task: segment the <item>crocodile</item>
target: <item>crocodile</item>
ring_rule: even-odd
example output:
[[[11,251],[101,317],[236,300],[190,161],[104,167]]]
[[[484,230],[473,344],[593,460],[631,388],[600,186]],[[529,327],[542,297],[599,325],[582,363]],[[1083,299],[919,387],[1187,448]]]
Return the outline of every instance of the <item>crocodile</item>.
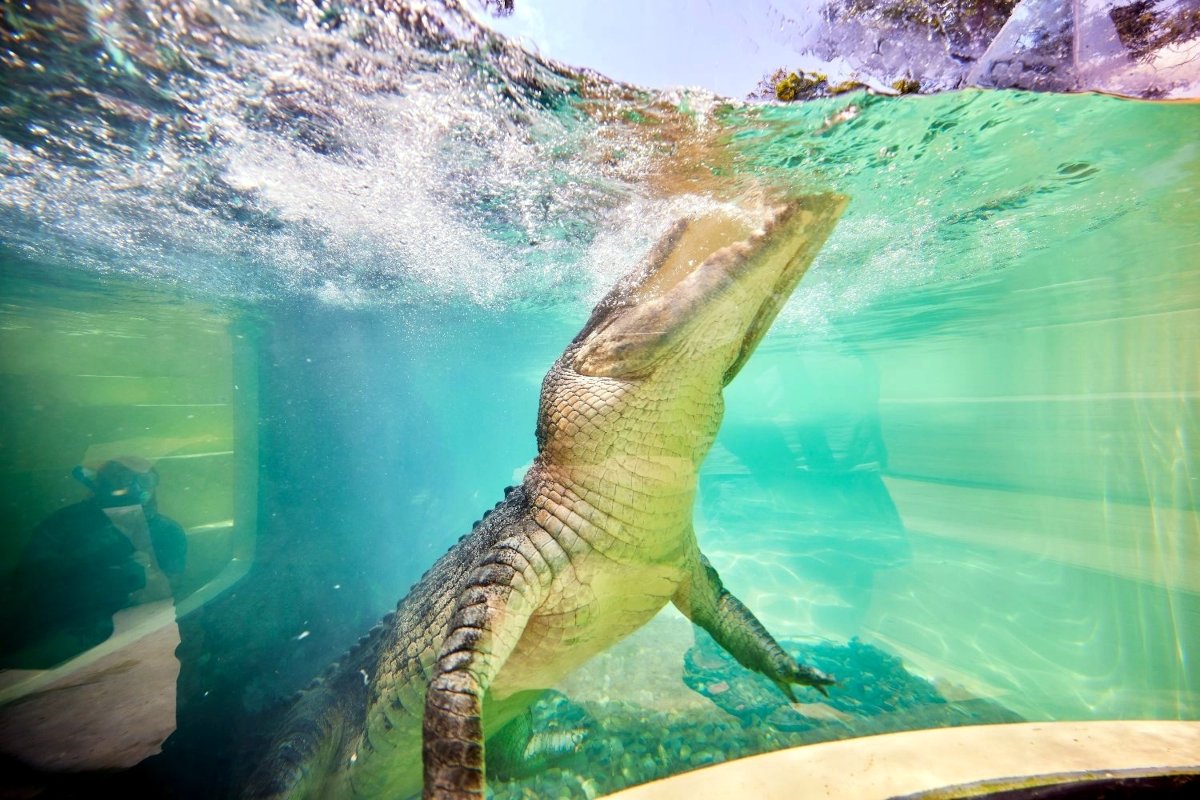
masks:
[[[729,592],[699,547],[692,523],[699,468],[715,438],[723,413],[722,390],[743,367],[840,217],[847,199],[835,194],[758,198],[675,223],[639,266],[614,286],[549,371],[542,384],[536,431],[538,454],[521,482],[430,569],[372,632],[298,696],[242,794],[249,797],[411,797],[465,800],[484,797],[486,753],[511,734],[536,698],[568,672],[642,626],[670,602],[746,667],[766,675],[794,702],[794,685],[824,690],[834,679],[791,658],[743,603]]]

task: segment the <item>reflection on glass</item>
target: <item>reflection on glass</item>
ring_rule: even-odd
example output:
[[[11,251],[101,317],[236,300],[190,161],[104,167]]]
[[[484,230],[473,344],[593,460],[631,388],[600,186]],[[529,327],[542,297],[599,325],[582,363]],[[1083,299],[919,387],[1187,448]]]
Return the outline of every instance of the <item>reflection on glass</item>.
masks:
[[[41,669],[51,667],[108,639],[113,632],[113,614],[127,607],[171,598],[183,575],[187,548],[187,538],[180,524],[158,511],[155,492],[160,478],[148,460],[126,456],[103,463],[98,469],[77,466],[71,474],[93,492],[87,499],[57,510],[38,525],[9,584],[2,663],[6,667]]]
[[[0,561],[4,573],[0,611],[0,756],[36,771],[57,773],[130,767],[157,751],[176,727],[182,617],[229,584],[247,548],[234,524],[232,343],[225,318],[199,305],[183,305],[127,285],[128,292],[108,292],[82,278],[45,288],[17,264],[0,261],[0,287],[7,302],[0,310],[0,371],[9,390],[0,394],[6,433],[0,503],[5,515]]]

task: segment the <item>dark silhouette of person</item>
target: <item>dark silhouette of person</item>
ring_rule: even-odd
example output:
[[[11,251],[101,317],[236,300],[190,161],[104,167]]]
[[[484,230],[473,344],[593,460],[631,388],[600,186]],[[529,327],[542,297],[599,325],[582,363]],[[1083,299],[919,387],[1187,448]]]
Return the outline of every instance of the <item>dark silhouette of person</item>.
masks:
[[[55,511],[37,526],[9,583],[0,648],[0,667],[36,669],[52,667],[108,639],[113,634],[113,613],[130,606],[171,597],[183,573],[188,547],[183,527],[157,510],[155,494],[159,478],[151,463],[138,457],[124,456],[106,462],[96,470],[76,466],[71,475],[93,491],[90,498]]]

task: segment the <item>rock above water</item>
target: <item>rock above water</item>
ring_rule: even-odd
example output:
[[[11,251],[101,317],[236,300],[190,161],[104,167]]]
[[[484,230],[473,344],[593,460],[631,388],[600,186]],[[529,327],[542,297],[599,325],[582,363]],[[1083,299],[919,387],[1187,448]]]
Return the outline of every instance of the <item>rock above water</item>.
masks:
[[[830,82],[854,78],[879,88],[917,85],[924,93],[973,86],[1048,91],[1103,91],[1141,98],[1200,98],[1200,0],[832,0],[826,3],[816,0],[795,14],[778,14],[780,35],[800,56],[829,63]],[[792,67],[766,78],[753,96],[774,99],[804,99],[805,93],[794,91],[793,82],[778,88]]]

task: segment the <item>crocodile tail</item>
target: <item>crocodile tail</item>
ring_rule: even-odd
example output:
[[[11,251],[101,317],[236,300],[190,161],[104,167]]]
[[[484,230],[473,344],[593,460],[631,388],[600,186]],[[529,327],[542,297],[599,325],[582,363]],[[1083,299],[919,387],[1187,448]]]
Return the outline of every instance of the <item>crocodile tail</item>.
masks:
[[[347,718],[347,703],[346,688],[327,678],[318,678],[299,695],[280,727],[280,732],[264,755],[241,794],[243,798],[259,800],[295,800],[320,797],[326,793],[325,782],[337,773],[339,754],[344,750],[347,731],[352,729]]]

